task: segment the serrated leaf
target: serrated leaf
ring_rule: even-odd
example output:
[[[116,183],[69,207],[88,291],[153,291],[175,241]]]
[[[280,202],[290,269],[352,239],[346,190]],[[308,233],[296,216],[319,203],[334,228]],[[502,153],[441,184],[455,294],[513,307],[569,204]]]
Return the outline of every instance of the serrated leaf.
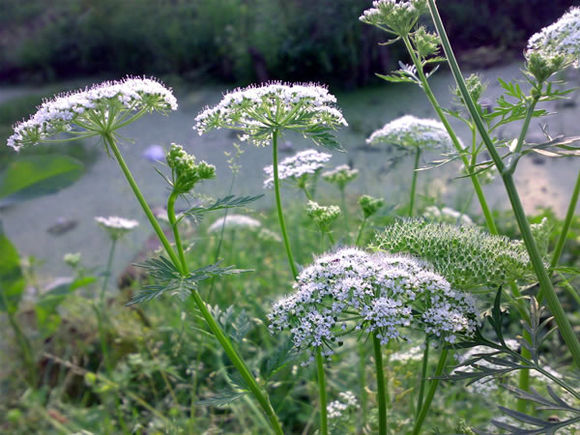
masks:
[[[220,210],[232,208],[243,207],[247,206],[248,204],[257,200],[265,195],[261,194],[260,195],[250,196],[242,196],[238,197],[234,195],[229,195],[223,198],[218,199],[213,203],[207,206],[201,206],[193,207],[185,211],[184,214],[189,215],[200,215],[204,213]]]
[[[246,392],[230,392],[228,393],[223,393],[203,400],[197,401],[197,404],[203,406],[211,406],[219,408],[224,408],[232,405],[236,401],[247,394]]]

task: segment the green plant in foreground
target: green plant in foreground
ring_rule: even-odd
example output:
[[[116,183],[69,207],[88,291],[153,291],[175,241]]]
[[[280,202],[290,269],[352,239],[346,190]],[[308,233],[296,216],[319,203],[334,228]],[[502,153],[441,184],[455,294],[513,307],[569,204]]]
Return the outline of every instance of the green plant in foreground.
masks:
[[[197,182],[214,176],[216,168],[204,162],[197,162],[178,145],[173,145],[167,156],[167,162],[171,170],[171,179],[166,179],[172,187],[167,206],[167,215],[174,237],[175,249],[170,243],[142,194],[124,160],[117,144],[119,139],[117,130],[135,121],[146,113],[156,111],[164,113],[177,108],[177,103],[171,91],[158,82],[150,79],[130,78],[117,82],[107,82],[86,90],[59,96],[42,104],[31,118],[15,126],[14,133],[8,140],[8,145],[17,150],[23,147],[49,141],[59,141],[51,137],[64,133],[75,138],[97,136],[102,139],[108,152],[113,154],[169,258],[162,257],[147,261],[146,266],[157,282],[135,297],[132,303],[154,299],[168,292],[176,291],[191,297],[212,332],[238,371],[266,415],[274,432],[281,434],[282,429],[267,396],[216,321],[198,292],[197,283],[212,276],[236,273],[233,269],[211,265],[191,271],[186,261],[178,227],[183,215],[178,219],[175,214],[175,203],[178,197],[188,192]],[[233,198],[228,198],[206,207],[188,209],[188,214],[197,214],[247,203]]]

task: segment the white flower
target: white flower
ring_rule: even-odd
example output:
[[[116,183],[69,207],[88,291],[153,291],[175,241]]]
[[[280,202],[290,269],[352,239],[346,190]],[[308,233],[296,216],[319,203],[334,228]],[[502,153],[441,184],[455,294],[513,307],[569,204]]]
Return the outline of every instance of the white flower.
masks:
[[[426,0],[375,0],[372,4],[373,7],[364,11],[359,20],[365,23],[377,26],[383,29],[386,28],[400,36],[404,36],[408,34],[416,23],[421,14],[426,11]]]
[[[357,400],[354,394],[351,391],[339,392],[339,400],[331,401],[327,406],[327,413],[328,419],[337,419],[343,417],[344,414],[352,410],[358,409],[359,405]]]
[[[406,256],[378,253],[370,254],[356,248],[344,248],[318,258],[300,273],[294,286],[294,293],[278,301],[268,316],[271,332],[289,330],[296,348],[306,350],[313,354],[316,348],[331,348],[336,344],[340,344],[345,331],[359,331],[377,336],[384,345],[394,339],[404,338],[400,329],[410,327],[425,331],[449,343],[455,342],[458,336],[469,336],[474,332],[476,324],[476,311],[471,297],[451,289],[449,283],[442,277],[432,272],[427,264]]]
[[[442,222],[450,224],[469,225],[474,225],[474,224],[470,217],[467,215],[455,210],[448,207],[439,208],[436,206],[427,206],[423,214],[423,217],[438,222]]]
[[[127,219],[121,217],[115,216],[111,216],[109,217],[95,217],[95,221],[103,228],[104,228],[114,240],[118,239],[138,226],[139,222],[135,220]]]
[[[335,168],[329,171],[322,173],[322,177],[328,182],[331,183],[336,184],[342,189],[350,182],[354,180],[358,175],[359,172],[358,169],[352,169],[347,165],[340,165]]]
[[[366,141],[368,144],[387,143],[403,147],[417,147],[423,149],[441,149],[446,152],[452,151],[454,148],[450,137],[442,123],[432,119],[423,119],[417,118],[411,115],[405,115],[386,124],[381,128],[375,131],[371,135]]]
[[[310,149],[300,152],[293,156],[287,158],[281,161],[278,166],[278,174],[280,180],[289,179],[296,180],[305,175],[316,173],[325,166],[332,156],[330,154],[319,152],[313,149]],[[272,188],[274,185],[273,170],[273,166],[271,165],[264,168],[267,177],[264,183],[264,188]]]
[[[225,227],[228,229],[246,228],[252,230],[259,228],[261,225],[260,221],[245,215],[235,214],[227,214],[229,215],[219,218],[210,225],[208,229],[209,233],[221,231],[221,230],[225,220]]]
[[[239,139],[249,141],[259,146],[264,146],[270,143],[274,131],[285,129],[300,131],[316,143],[324,143],[323,132],[328,134],[328,130],[347,124],[340,111],[334,107],[336,99],[325,87],[313,84],[286,84],[279,82],[273,82],[268,84],[258,85],[237,89],[224,95],[223,99],[216,106],[207,108],[196,116],[194,128],[200,135],[210,130],[218,128],[227,128],[242,131],[243,135]]]
[[[578,68],[580,61],[580,7],[573,7],[555,22],[534,35],[529,39],[526,52],[526,57],[533,53],[538,53],[546,57],[562,56],[574,62],[574,66]]]
[[[156,111],[165,112],[177,109],[177,102],[171,91],[159,82],[153,79],[145,78],[127,78],[121,81],[105,82],[87,89],[71,93],[65,93],[45,102],[39,106],[37,112],[28,119],[14,126],[14,134],[8,138],[7,145],[17,150],[26,145],[33,145],[65,132],[82,137],[92,136],[104,132],[107,128],[114,129],[119,127],[128,120],[127,113],[135,113]]]

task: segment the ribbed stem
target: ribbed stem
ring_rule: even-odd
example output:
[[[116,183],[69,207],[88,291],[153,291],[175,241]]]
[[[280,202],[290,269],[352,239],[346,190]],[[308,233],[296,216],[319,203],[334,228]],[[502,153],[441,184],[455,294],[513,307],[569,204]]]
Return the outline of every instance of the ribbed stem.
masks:
[[[180,261],[183,270],[187,270],[187,264],[184,253],[181,240],[179,233],[178,224],[175,213],[175,202],[179,195],[180,194],[173,190],[168,199],[167,208],[167,214],[174,236],[174,240]]]
[[[550,269],[553,270],[557,265],[561,256],[566,240],[569,229],[573,218],[575,214],[575,210],[577,205],[580,192],[580,172],[579,170],[577,177],[575,185],[569,204],[563,226],[557,242],[556,246],[552,255],[552,259],[550,263]],[[541,297],[538,295],[538,299]]]
[[[294,261],[286,228],[281,201],[279,181],[278,162],[278,149],[277,147],[278,131],[274,130],[272,137],[273,159],[273,172],[275,195],[278,218],[283,238],[285,248],[291,271],[294,279],[297,277],[298,273],[296,265]]]
[[[422,368],[421,375],[419,392],[417,400],[417,405],[416,414],[418,415],[420,411],[422,406],[425,386],[426,380],[428,363],[429,353],[429,337],[427,336],[425,340],[425,346],[422,363]]]
[[[379,420],[379,435],[387,435],[387,408],[385,380],[385,375],[383,365],[382,352],[380,340],[376,335],[373,335],[373,342],[375,361],[375,366],[377,386],[377,396]]]
[[[524,242],[528,251],[532,265],[539,282],[547,304],[572,355],[575,365],[580,367],[580,343],[558,299],[532,234],[511,173],[505,170],[505,166],[490,137],[469,93],[448,39],[446,32],[434,0],[428,0],[429,8],[436,28],[453,75],[463,98],[488,152],[501,175],[507,193]]]
[[[412,180],[410,194],[409,217],[412,217],[414,208],[415,196],[417,177],[418,175],[417,170],[419,165],[421,150],[418,146],[415,155]]]
[[[319,390],[320,412],[320,433],[323,435],[328,435],[327,408],[326,383],[324,370],[323,359],[320,346],[316,349],[317,376]]]
[[[430,387],[420,410],[416,419],[412,434],[417,435],[419,434],[423,423],[427,415],[440,379],[436,379],[441,376],[445,367],[446,361],[448,354],[448,349],[443,347],[440,357],[439,361],[434,374],[433,378],[430,383]]]

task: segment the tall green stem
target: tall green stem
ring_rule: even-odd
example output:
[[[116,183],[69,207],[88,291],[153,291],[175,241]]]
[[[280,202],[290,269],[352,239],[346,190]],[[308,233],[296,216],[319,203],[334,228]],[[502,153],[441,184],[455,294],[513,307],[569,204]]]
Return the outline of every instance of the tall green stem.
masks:
[[[355,244],[355,246],[359,246],[359,245],[364,229],[365,228],[367,219],[366,216],[365,216],[361,222],[361,223],[358,230],[356,239]]]
[[[380,340],[376,335],[373,335],[373,343],[375,360],[375,364],[377,387],[377,392],[379,419],[379,435],[387,435],[387,403],[386,399],[387,397],[385,383],[385,375],[383,365],[382,352]]]
[[[580,343],[558,299],[532,234],[511,173],[506,168],[489,135],[478,111],[468,91],[462,74],[458,65],[434,0],[428,0],[429,8],[436,28],[453,75],[463,98],[482,139],[493,161],[500,173],[524,242],[528,251],[532,265],[539,282],[541,290],[546,298],[546,302],[572,355],[575,365],[580,367]]]
[[[350,228],[348,215],[348,211],[346,201],[345,186],[341,186],[340,189],[341,201],[341,205],[344,217],[345,226],[346,234],[347,239],[350,240]]]
[[[174,237],[174,241],[177,249],[178,254],[183,270],[187,270],[187,265],[182,244],[181,239],[179,235],[178,222],[176,218],[175,211],[175,202],[179,195],[180,194],[173,190],[169,197],[167,205],[167,214],[173,233]]]
[[[443,347],[433,378],[430,383],[430,387],[420,410],[417,416],[413,430],[412,434],[417,435],[419,434],[423,423],[427,415],[438,385],[439,381],[438,377],[440,377],[444,370],[448,354],[448,349]]]
[[[317,375],[318,385],[319,389],[320,411],[320,433],[323,435],[328,435],[327,407],[326,385],[324,369],[323,360],[320,345],[316,351]]]
[[[410,195],[409,217],[412,217],[413,213],[415,199],[416,183],[418,174],[417,171],[421,154],[421,150],[418,146],[415,155],[412,180]]]
[[[207,324],[227,355],[242,377],[267,416],[274,432],[281,435],[283,432],[279,421],[267,397],[258,384],[248,368],[236,351],[228,337],[223,332],[214,318],[207,308],[205,303],[202,299],[197,290],[191,289],[191,295]],[[175,253],[144,198],[111,135],[108,134],[103,137],[114,154],[134,193],[176,268],[180,271],[181,275],[185,277],[189,274],[185,260],[181,261]],[[174,232],[176,239],[176,247],[181,244],[178,230]],[[174,211],[172,209],[170,221],[176,222]]]
[[[421,376],[419,392],[417,400],[417,405],[416,414],[418,415],[420,411],[422,406],[425,386],[426,380],[428,363],[429,353],[429,338],[430,337],[426,336],[425,341],[425,347],[423,355]]]
[[[569,204],[563,226],[557,242],[556,246],[554,250],[550,264],[550,270],[553,270],[557,265],[561,256],[566,240],[567,236],[575,211],[577,205],[580,192],[580,172],[579,170],[577,177],[574,189]],[[538,299],[540,296],[538,294]]]
[[[486,225],[491,234],[497,235],[498,231],[478,178],[471,168],[470,162],[466,155],[456,134],[449,122],[437,100],[432,90],[424,73],[422,64],[416,55],[409,38],[406,36],[402,38],[414,64],[417,69],[417,73],[421,82],[421,86],[432,106],[443,124],[467,171],[471,180],[486,221]]]
[[[298,273],[296,265],[294,261],[286,228],[286,226],[282,208],[279,183],[278,162],[278,152],[277,141],[279,132],[275,130],[272,137],[273,159],[273,172],[275,195],[278,218],[282,234],[287,256],[294,279],[297,277]]]

